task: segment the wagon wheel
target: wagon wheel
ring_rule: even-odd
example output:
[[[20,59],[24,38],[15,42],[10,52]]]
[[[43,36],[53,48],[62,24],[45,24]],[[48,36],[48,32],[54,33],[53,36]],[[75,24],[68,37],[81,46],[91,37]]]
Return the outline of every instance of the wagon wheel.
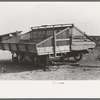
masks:
[[[80,61],[82,58],[82,54],[78,54],[74,56],[74,58],[76,61]]]
[[[18,58],[18,62],[21,63],[23,62],[23,55],[20,55],[19,53]]]
[[[62,57],[60,59],[61,62],[64,62],[65,61],[64,57],[65,59],[65,55],[62,55]]]
[[[14,53],[12,53],[12,61],[13,63],[18,62],[18,60],[17,56],[18,55],[14,56]]]

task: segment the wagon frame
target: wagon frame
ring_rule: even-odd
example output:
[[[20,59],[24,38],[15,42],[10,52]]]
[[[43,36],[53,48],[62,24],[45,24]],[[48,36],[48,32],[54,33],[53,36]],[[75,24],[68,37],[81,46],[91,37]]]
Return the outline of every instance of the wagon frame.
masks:
[[[9,50],[12,54],[12,61],[16,61],[17,60],[19,62],[23,62],[25,57],[28,56],[28,59],[35,63],[40,63],[47,64],[49,60],[50,61],[54,61],[57,60],[62,61],[67,57],[74,57],[76,61],[78,61],[82,59],[82,54],[87,53],[89,49],[94,49],[96,44],[83,32],[75,26],[73,25],[75,24],[58,24],[54,25],[45,25],[33,27],[31,27],[31,31],[28,32],[24,34],[10,38],[10,39],[3,41],[1,41],[0,45],[0,49],[5,50]],[[2,34],[1,37],[2,39]],[[34,41],[36,42],[33,42]],[[15,55],[17,56],[14,56]]]

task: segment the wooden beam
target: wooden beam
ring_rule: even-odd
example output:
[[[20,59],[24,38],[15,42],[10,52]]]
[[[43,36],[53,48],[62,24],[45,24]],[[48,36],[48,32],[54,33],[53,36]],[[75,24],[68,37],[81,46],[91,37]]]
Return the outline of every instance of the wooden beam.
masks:
[[[69,39],[56,39],[56,41],[67,41],[71,39]]]
[[[54,55],[56,58],[56,34],[53,29],[53,45]]]
[[[17,52],[19,52],[19,49],[18,44],[16,44]]]
[[[29,45],[25,44],[25,48],[27,53],[28,53],[28,47],[27,46]]]
[[[54,37],[52,36],[42,41],[35,45],[37,46],[41,45],[43,43],[51,39],[52,38]],[[67,28],[61,31],[54,35],[62,34],[61,33],[63,32],[69,29],[70,28]]]
[[[8,44],[10,52],[11,51],[11,47],[9,43]]]
[[[4,50],[4,46],[2,42],[1,44],[2,48],[2,50]]]
[[[31,29],[37,29],[50,28],[54,28],[61,27],[59,28],[64,27],[71,27],[75,25],[73,24],[56,24],[52,25],[43,25],[39,26],[31,27]]]
[[[71,46],[72,44],[72,28],[69,28],[69,32],[70,44],[70,50],[72,50]]]

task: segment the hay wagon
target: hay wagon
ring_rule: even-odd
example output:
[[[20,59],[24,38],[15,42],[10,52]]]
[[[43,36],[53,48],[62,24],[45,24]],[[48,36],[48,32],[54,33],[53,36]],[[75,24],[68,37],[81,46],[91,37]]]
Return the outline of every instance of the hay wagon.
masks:
[[[6,35],[0,36],[0,41],[1,39],[0,45],[0,49],[3,50],[9,50],[12,54],[12,61],[16,61],[17,60],[19,62],[27,61],[27,60],[31,61],[35,63],[48,63],[49,61],[53,61],[58,60],[63,61],[64,59],[65,58],[74,57],[76,61],[78,61],[82,59],[82,55],[89,52],[87,51],[90,49],[94,49],[96,44],[84,33],[82,31],[72,24],[59,24],[55,25],[45,25],[33,27],[31,27],[31,31],[28,32],[24,34],[18,34],[21,32],[10,33]]]

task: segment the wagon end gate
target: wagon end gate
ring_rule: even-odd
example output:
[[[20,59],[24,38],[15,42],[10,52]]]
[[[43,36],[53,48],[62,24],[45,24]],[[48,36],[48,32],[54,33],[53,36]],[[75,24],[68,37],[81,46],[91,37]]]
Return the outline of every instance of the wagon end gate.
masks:
[[[83,50],[84,51],[85,50],[94,49],[96,45],[96,43],[90,39],[88,35],[87,35],[75,26],[72,28],[72,43],[71,47],[73,51],[79,51]]]

